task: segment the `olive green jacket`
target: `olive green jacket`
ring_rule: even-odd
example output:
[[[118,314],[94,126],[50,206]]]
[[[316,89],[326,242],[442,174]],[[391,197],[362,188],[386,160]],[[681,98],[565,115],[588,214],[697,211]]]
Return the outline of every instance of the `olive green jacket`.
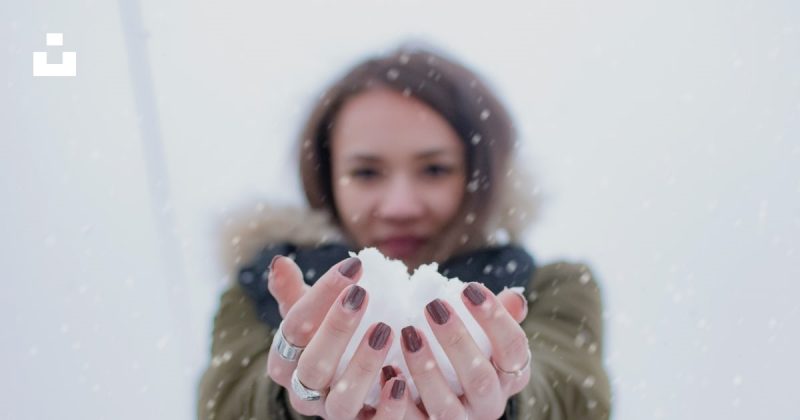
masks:
[[[515,419],[609,419],[611,407],[610,384],[603,365],[603,332],[601,295],[594,277],[586,265],[566,262],[558,262],[538,267],[528,287],[528,313],[521,325],[529,337],[532,355],[531,378],[527,386],[514,397]],[[254,305],[237,284],[233,284],[222,295],[214,320],[210,362],[200,381],[197,411],[200,420],[269,419],[307,419],[293,410],[284,389],[269,378],[266,372],[267,358],[274,332],[268,325],[258,319]],[[314,219],[305,219],[304,227],[277,236],[285,238],[310,239],[301,233],[314,228]],[[243,244],[242,236],[233,242],[241,244],[239,252],[232,260],[239,262],[243,254],[252,253],[253,245]],[[332,238],[323,228],[316,233]]]

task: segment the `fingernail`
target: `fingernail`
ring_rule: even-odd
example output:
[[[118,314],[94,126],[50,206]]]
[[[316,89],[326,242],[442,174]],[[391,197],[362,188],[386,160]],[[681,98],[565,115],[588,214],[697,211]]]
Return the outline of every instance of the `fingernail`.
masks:
[[[435,323],[441,325],[447,322],[449,318],[449,311],[439,299],[435,299],[426,305],[426,309]]]
[[[391,328],[387,324],[380,322],[371,334],[368,342],[371,347],[376,350],[380,350],[384,348],[386,344],[391,333]]]
[[[397,374],[395,370],[392,365],[387,365],[382,368],[382,373],[384,380],[384,382],[387,382],[396,376],[397,376]]]
[[[471,283],[464,289],[463,293],[472,304],[477,306],[483,303],[486,299],[484,294],[477,285]]]
[[[352,285],[341,303],[344,307],[353,311],[358,311],[361,307],[366,294],[366,291],[361,287],[357,285]]]
[[[341,264],[338,269],[341,274],[346,277],[352,279],[358,272],[361,266],[361,261],[356,257],[350,257]]]
[[[401,399],[403,397],[405,389],[405,380],[396,380],[392,386],[390,393],[391,398],[397,400]]]
[[[273,271],[275,262],[283,255],[278,254],[274,256],[273,257],[269,265],[268,272],[268,278],[271,276]]]
[[[521,300],[522,306],[524,310],[524,313],[527,314],[528,305],[528,301],[526,297],[521,293],[516,291],[514,291],[514,294],[518,296]]]
[[[406,349],[412,353],[417,352],[422,346],[422,341],[418,334],[413,326],[409,326],[402,329],[401,333]]]

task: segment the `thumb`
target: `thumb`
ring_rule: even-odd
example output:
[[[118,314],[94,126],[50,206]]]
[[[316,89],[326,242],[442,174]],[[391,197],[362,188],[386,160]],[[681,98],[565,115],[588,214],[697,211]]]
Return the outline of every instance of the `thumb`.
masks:
[[[290,258],[279,255],[276,255],[271,262],[268,277],[268,289],[278,303],[281,317],[285,317],[291,308],[306,292],[309,287],[303,280],[303,276],[302,272],[295,262]]]
[[[511,289],[506,289],[497,294],[498,299],[516,322],[521,323],[527,314],[528,310],[528,299],[521,293]]]

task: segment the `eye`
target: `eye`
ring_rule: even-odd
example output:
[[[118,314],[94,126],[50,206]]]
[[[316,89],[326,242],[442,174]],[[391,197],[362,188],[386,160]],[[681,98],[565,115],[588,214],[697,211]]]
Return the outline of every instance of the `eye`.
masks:
[[[379,174],[377,170],[370,168],[359,168],[351,171],[351,176],[358,179],[367,180],[376,178]]]
[[[426,166],[424,170],[425,174],[431,176],[435,177],[439,177],[447,175],[452,172],[452,168],[449,166],[437,164],[432,164]]]

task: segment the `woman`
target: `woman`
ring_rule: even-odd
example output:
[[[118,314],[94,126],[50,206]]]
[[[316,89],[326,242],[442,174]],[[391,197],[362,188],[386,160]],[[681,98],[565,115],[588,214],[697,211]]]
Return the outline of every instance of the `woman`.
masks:
[[[587,266],[563,261],[538,267],[517,241],[532,217],[533,204],[523,192],[530,190],[511,163],[516,140],[510,116],[484,83],[458,63],[429,51],[402,48],[393,54],[360,63],[332,86],[315,105],[300,140],[300,168],[305,194],[312,210],[304,212],[259,208],[260,220],[232,226],[235,262],[245,261],[237,280],[223,295],[214,324],[212,360],[201,381],[198,410],[200,419],[297,419],[312,416],[335,418],[606,419],[610,412],[610,388],[602,363],[602,329],[600,293]],[[396,332],[381,322],[371,326],[341,378],[333,382],[335,368],[370,298],[358,285],[360,262],[347,253],[370,245],[413,268],[423,263],[438,262],[441,273],[470,283],[462,299],[491,341],[492,358],[484,358],[449,305],[438,300],[428,303],[426,316],[436,337],[428,337],[411,326]],[[419,392],[420,402],[411,401],[402,372],[382,364],[392,338],[400,337],[405,360]],[[448,387],[426,344],[433,338],[441,342],[465,391],[457,396]],[[383,388],[378,407],[364,406],[365,394],[379,374]],[[524,296],[505,289],[516,286],[525,287]]]

